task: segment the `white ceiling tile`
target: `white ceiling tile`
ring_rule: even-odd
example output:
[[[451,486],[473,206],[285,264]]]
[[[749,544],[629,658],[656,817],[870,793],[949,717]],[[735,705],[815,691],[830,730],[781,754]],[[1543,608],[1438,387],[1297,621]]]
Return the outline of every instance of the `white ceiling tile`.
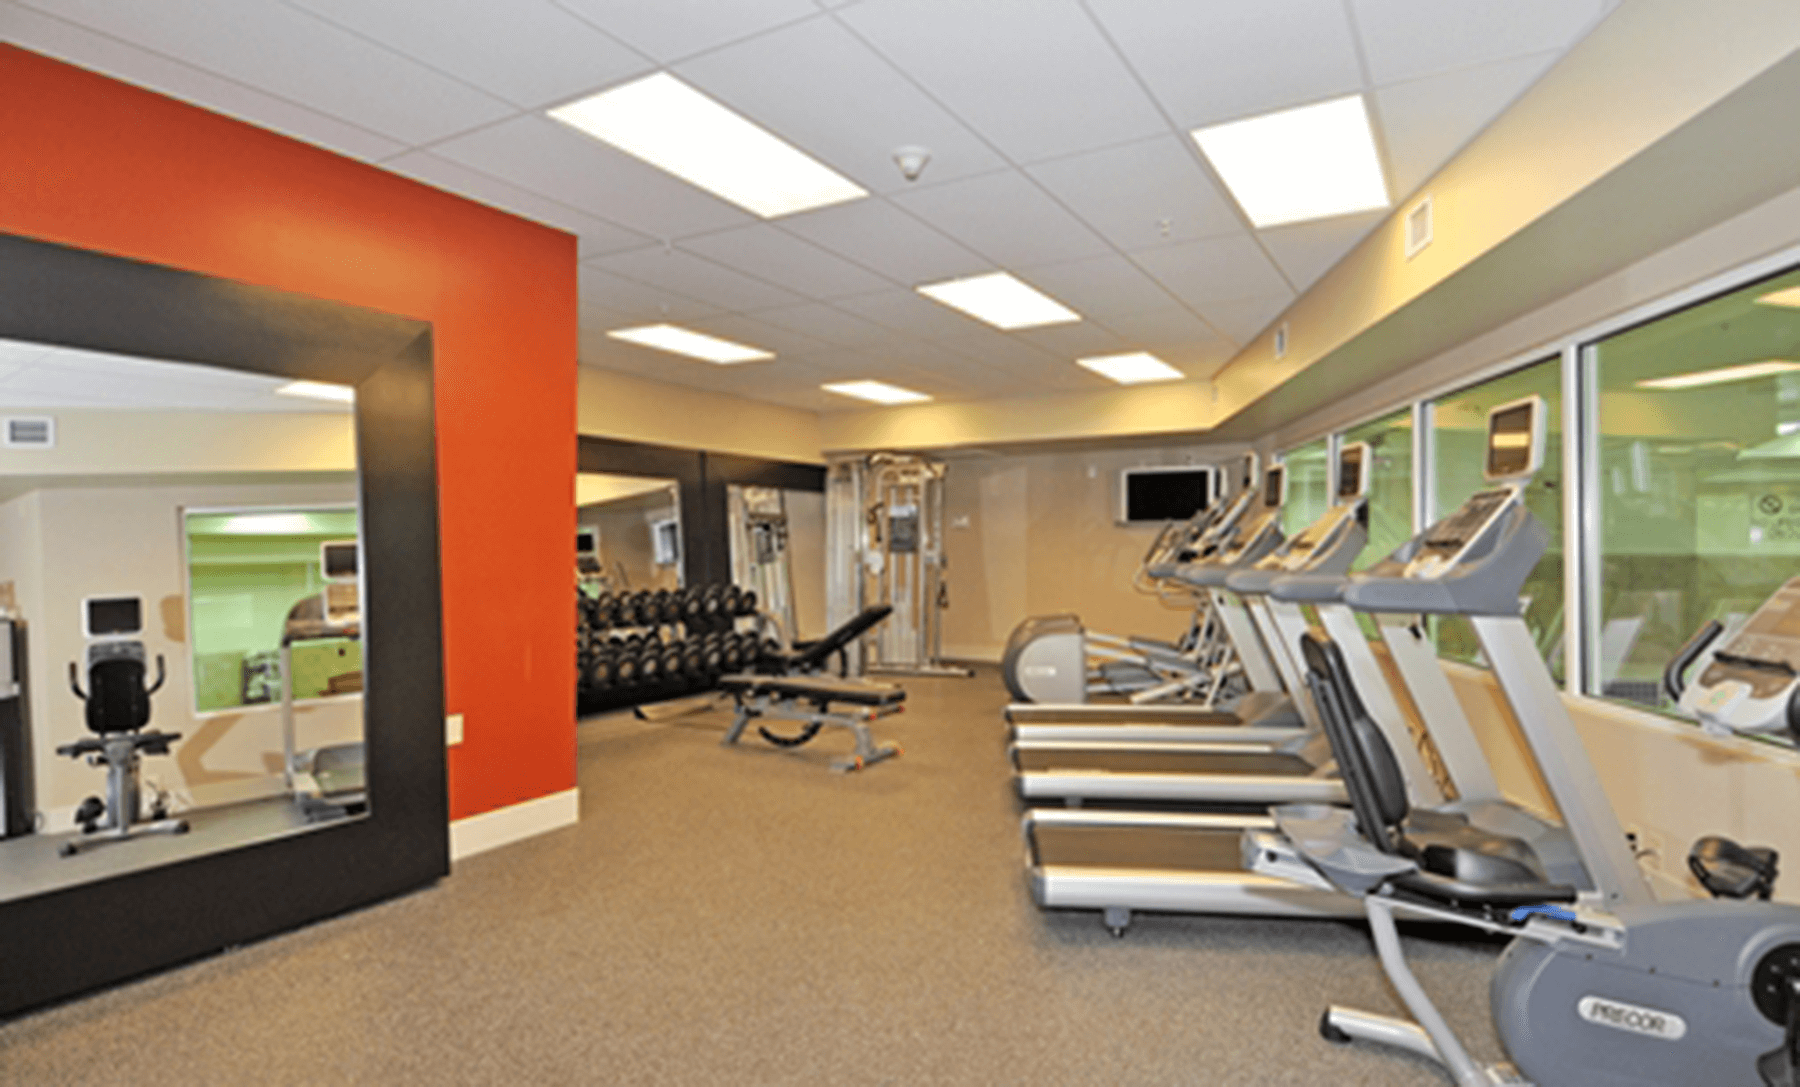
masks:
[[[671,238],[753,222],[754,217],[695,187],[542,115],[523,116],[440,143],[431,149],[433,153],[602,218],[659,238]]]
[[[677,322],[720,312],[719,306],[614,275],[588,262],[578,265],[578,289],[582,301],[602,308],[606,311],[627,316],[632,324],[672,321]]]
[[[1163,137],[1033,165],[1026,171],[1111,243],[1128,250],[1206,238],[1234,232],[1244,225],[1233,204],[1220,192],[1201,165],[1185,137]]]
[[[1212,239],[1132,253],[1132,259],[1182,301],[1203,311],[1207,302],[1287,292],[1287,282],[1246,231],[1236,236]]]
[[[864,346],[882,342],[892,337],[892,331],[864,318],[823,303],[810,304],[759,311],[754,315],[759,321],[796,332],[835,346]]]
[[[1174,305],[1176,300],[1159,284],[1124,257],[1114,255],[1020,269],[1018,275],[1087,318],[1101,318],[1109,314],[1136,312]]]
[[[903,145],[922,145],[932,152],[924,176],[936,182],[999,169],[1007,164],[988,145],[834,19],[812,19],[723,48],[677,66],[676,74],[875,192],[899,190],[910,185],[892,159],[892,150]]]
[[[1303,292],[1356,246],[1364,237],[1387,217],[1388,211],[1382,210],[1263,230],[1259,235],[1265,247],[1296,289]]]
[[[0,39],[100,73],[323,148],[369,161],[402,151],[405,145],[371,130],[81,26],[9,3],[0,3]]]
[[[417,144],[500,119],[513,111],[505,102],[275,0],[159,0],[154,4],[117,3],[106,0],[25,0],[44,10],[402,141]]]
[[[826,299],[891,289],[895,283],[773,226],[760,224],[685,239],[679,246],[724,265],[778,284],[810,298]]]
[[[1229,0],[1089,0],[1090,8],[1178,126],[1185,129],[1358,91],[1363,86],[1353,35],[1342,0],[1283,0],[1277,5]],[[1443,4],[1460,9],[1467,4]]]
[[[412,152],[381,162],[384,168],[462,197],[575,234],[578,239],[578,257],[583,258],[642,247],[656,240],[567,205],[428,152]]]
[[[579,357],[583,363],[634,374],[656,380],[716,388],[728,371],[758,372],[772,365],[777,360],[766,360],[729,365],[720,365],[585,332],[581,338]]]
[[[331,22],[368,37],[522,108],[545,106],[652,69],[651,61],[548,0],[507,0],[503,5],[487,0],[287,0]]]
[[[1083,9],[1072,0],[961,4],[921,3],[916,0],[867,0],[840,13],[839,17],[1016,162],[1028,162],[1135,139],[1167,130],[1164,120]]]
[[[886,200],[871,199],[836,205],[783,218],[779,228],[798,235],[903,284],[914,285],[990,270],[992,263]]]
[[[1019,330],[1013,334],[1063,361],[1072,361],[1076,358],[1123,352],[1134,349],[1134,345],[1108,328],[1092,322],[1083,322],[1076,324]]]
[[[1476,64],[1549,50],[1563,50],[1581,37],[1613,5],[1606,0],[1508,0],[1504,3],[1445,3],[1441,0],[1351,0],[1372,77],[1378,85],[1422,77]]]
[[[1409,196],[1494,119],[1556,60],[1556,53],[1540,53],[1383,88],[1375,94],[1375,103],[1387,150],[1390,192],[1397,201]]]
[[[837,349],[828,342],[740,314],[723,314],[698,318],[688,322],[686,327],[771,352],[782,358],[800,357],[828,353]]]
[[[683,251],[656,246],[597,258],[587,263],[619,276],[692,298],[702,298],[723,310],[750,310],[795,305],[805,300],[794,293]]]
[[[869,295],[837,300],[834,304],[839,308],[866,318],[894,331],[921,338],[952,337],[968,333],[972,327],[984,327],[975,319],[929,299],[912,290],[896,290]]]
[[[1173,306],[1136,313],[1111,315],[1101,319],[1100,323],[1132,342],[1134,347],[1151,351],[1173,363],[1166,353],[1177,349],[1188,350],[1212,349],[1229,351],[1229,347],[1205,321],[1185,307]]]
[[[1202,315],[1225,335],[1240,345],[1248,343],[1271,324],[1291,303],[1295,296],[1289,292],[1208,303],[1200,308]]]
[[[654,0],[556,0],[562,6],[629,45],[664,62],[691,55],[806,17],[824,17],[811,0]]]
[[[1029,341],[1012,334],[989,329],[979,329],[965,334],[936,341],[943,346],[990,366],[1012,372],[1022,368],[1040,367],[1054,363],[1057,359],[1046,350]]]
[[[898,194],[892,198],[919,217],[1002,267],[1015,268],[1094,256],[1112,251],[1105,241],[1062,208],[1022,173],[1011,170]]]

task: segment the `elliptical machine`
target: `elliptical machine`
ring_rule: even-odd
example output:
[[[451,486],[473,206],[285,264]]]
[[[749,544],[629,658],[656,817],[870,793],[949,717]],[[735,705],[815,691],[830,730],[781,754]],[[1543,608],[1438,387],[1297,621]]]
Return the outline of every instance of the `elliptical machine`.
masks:
[[[90,846],[155,833],[182,834],[190,828],[185,820],[169,818],[159,802],[149,820],[140,821],[140,766],[143,755],[168,755],[170,747],[182,734],[145,730],[151,716],[150,696],[162,687],[166,677],[163,657],[158,654],[156,681],[145,687],[147,653],[143,642],[135,637],[142,632],[142,600],[138,597],[89,598],[83,604],[87,690],[82,689],[77,662],[69,663],[70,690],[84,703],[86,726],[93,735],[55,749],[59,756],[87,759],[89,765],[107,768],[106,801],[92,795],[84,800],[74,815],[84,837],[64,843],[59,853],[68,858]]]

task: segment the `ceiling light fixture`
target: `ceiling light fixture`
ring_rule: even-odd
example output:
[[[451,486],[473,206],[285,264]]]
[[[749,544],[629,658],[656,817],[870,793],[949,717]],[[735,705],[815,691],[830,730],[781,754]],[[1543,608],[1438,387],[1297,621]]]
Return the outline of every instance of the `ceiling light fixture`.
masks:
[[[355,402],[355,389],[351,386],[306,380],[297,380],[278,387],[275,392],[280,395],[350,404]]]
[[[1191,135],[1256,228],[1263,228],[1388,207],[1389,198],[1366,107],[1361,94],[1193,130]]]
[[[1186,375],[1150,353],[1137,352],[1077,359],[1076,364],[1120,384],[1136,384],[1184,379]]]
[[[549,116],[766,219],[865,197],[868,191],[810,156],[667,73],[660,72],[548,111]]]
[[[875,380],[859,380],[824,384],[822,389],[836,394],[887,405],[923,402],[933,399],[928,395]]]
[[[774,353],[667,324],[656,324],[608,331],[606,335],[615,339],[723,365],[771,359]]]
[[[1800,286],[1787,288],[1757,297],[1756,302],[1760,304],[1779,306],[1793,308],[1800,308]]]
[[[1772,359],[1720,368],[1639,381],[1634,384],[1639,388],[1657,390],[1678,390],[1753,379],[1800,370],[1800,362]]]
[[[1004,330],[1020,329],[1081,321],[1080,315],[1005,272],[996,272],[918,286],[917,291],[936,301]]]

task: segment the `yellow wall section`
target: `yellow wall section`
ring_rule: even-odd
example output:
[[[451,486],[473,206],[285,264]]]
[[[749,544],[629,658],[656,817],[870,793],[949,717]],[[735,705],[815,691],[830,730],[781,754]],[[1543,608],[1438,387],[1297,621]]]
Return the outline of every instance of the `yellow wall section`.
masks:
[[[158,412],[51,409],[20,414],[49,415],[56,419],[56,446],[45,450],[0,449],[0,477],[125,473],[129,474],[304,471],[354,471],[356,463],[353,417],[347,413],[290,413]]]
[[[1093,631],[1174,641],[1187,627],[1193,608],[1185,597],[1168,601],[1133,589],[1134,577],[1160,526],[1117,525],[1119,471],[1133,466],[1223,462],[1241,449],[1195,446],[1169,449],[1084,451],[985,457],[958,457],[950,462],[945,484],[946,571],[949,605],[943,616],[944,654],[963,659],[998,660],[1011,630],[1027,616],[1074,612]]]
[[[819,415],[815,413],[631,376],[584,366],[579,369],[578,434],[790,461],[822,463]]]

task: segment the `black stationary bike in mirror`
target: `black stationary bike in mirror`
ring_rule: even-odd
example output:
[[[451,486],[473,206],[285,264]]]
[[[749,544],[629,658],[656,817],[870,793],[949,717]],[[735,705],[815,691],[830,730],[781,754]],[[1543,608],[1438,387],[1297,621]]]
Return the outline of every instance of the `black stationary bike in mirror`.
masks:
[[[86,757],[89,765],[108,769],[106,801],[90,795],[74,813],[83,835],[63,845],[60,855],[70,857],[93,845],[155,833],[182,834],[190,828],[185,820],[168,818],[160,802],[147,819],[141,819],[139,770],[143,755],[168,755],[170,745],[181,738],[180,734],[146,730],[151,714],[150,696],[162,687],[166,677],[163,658],[158,654],[155,683],[145,686],[147,654],[143,642],[132,636],[142,632],[142,599],[134,597],[91,598],[84,602],[84,634],[89,640],[85,655],[87,690],[82,689],[77,663],[69,662],[70,689],[84,703],[86,727],[93,735],[56,749],[58,755],[74,758]]]

